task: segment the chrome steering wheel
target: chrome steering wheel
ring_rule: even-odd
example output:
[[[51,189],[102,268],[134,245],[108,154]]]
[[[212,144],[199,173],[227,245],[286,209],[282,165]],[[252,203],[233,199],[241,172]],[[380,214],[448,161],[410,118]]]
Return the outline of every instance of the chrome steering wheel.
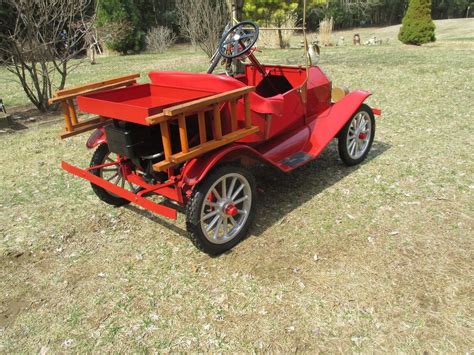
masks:
[[[258,25],[251,21],[244,21],[235,25],[231,28],[223,35],[218,48],[219,54],[223,57],[229,59],[237,58],[245,54],[250,51],[257,41],[259,36],[259,29]]]

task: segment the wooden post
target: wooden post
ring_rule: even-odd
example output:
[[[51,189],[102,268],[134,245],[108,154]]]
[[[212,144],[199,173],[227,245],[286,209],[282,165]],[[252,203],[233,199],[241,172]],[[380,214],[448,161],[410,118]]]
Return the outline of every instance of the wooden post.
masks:
[[[63,109],[65,122],[66,126],[65,128],[67,132],[71,132],[72,131],[72,127],[68,104],[64,101],[62,101],[61,104]]]
[[[163,121],[165,122],[160,123],[160,127],[162,138],[164,152],[165,156],[165,160],[169,161],[170,158],[172,154],[171,144],[170,137],[169,126],[168,121]]]
[[[67,103],[69,111],[69,115],[71,119],[71,122],[73,126],[78,124],[78,121],[76,111],[75,109],[74,102],[71,98],[70,100],[67,100]]]
[[[250,103],[249,94],[245,94],[244,97],[245,116],[245,128],[251,128],[252,123],[251,122],[251,116]]]
[[[214,104],[213,107],[213,114],[214,132],[215,136],[214,137],[215,140],[221,140],[222,138],[222,131],[221,120],[220,109],[219,104]]]
[[[231,128],[232,132],[236,131],[238,129],[237,114],[237,104],[236,100],[231,100],[230,102],[231,120]]]
[[[189,147],[187,134],[186,121],[186,117],[184,113],[180,114],[178,119],[179,129],[180,139],[181,145],[181,149],[183,153],[187,153],[189,151]]]
[[[206,143],[207,139],[206,131],[205,112],[203,111],[199,111],[198,116],[199,133],[200,139],[200,144],[202,144]]]
[[[232,21],[232,25],[234,25],[241,21],[242,21],[242,15],[244,4],[244,0],[231,0]],[[235,73],[238,74],[243,74],[245,71],[244,66],[242,62],[238,60],[234,60],[236,61],[233,61],[235,66]]]

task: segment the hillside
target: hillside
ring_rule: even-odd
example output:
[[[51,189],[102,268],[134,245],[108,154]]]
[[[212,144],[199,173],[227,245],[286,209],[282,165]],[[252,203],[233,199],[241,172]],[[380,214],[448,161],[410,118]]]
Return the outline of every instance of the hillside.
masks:
[[[474,41],[474,21],[473,17],[468,19],[460,19],[440,20],[434,21],[436,25],[436,36],[438,40],[443,41],[461,40],[466,41]],[[385,40],[388,39],[391,41],[397,40],[398,33],[401,25],[378,28],[357,28],[349,30],[339,31],[334,32],[333,36],[336,43],[340,37],[344,37],[346,41],[351,41],[354,34],[359,33],[363,41],[375,36],[379,39]]]

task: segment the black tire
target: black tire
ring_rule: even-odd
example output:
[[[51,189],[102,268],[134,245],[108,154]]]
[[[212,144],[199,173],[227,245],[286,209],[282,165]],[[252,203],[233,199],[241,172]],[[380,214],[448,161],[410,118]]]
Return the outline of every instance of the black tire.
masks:
[[[349,166],[353,166],[358,164],[365,160],[372,146],[375,135],[376,124],[375,123],[374,115],[371,108],[367,104],[362,104],[358,110],[345,125],[338,135],[338,149],[340,157],[345,164]],[[355,134],[351,140],[357,141],[353,144],[357,146],[355,147],[348,141],[352,138],[348,138],[349,133],[351,132],[351,126],[353,130],[353,122],[356,123],[356,119],[361,116],[365,119],[370,121],[370,128],[365,139],[359,139],[360,135],[357,139]],[[361,149],[356,151],[359,154],[351,153],[352,148],[358,149],[360,141]],[[359,133],[360,134],[364,134],[364,131]]]
[[[186,225],[189,236],[194,245],[202,251],[210,255],[218,255],[232,248],[245,238],[252,223],[255,215],[256,207],[256,186],[254,177],[249,171],[239,166],[225,165],[217,168],[213,171],[199,184],[195,187],[191,196],[186,206]],[[234,218],[237,214],[230,217],[225,213],[225,198],[220,199],[216,198],[216,202],[212,202],[217,205],[219,201],[223,201],[221,207],[211,207],[206,204],[211,202],[207,199],[214,194],[211,190],[215,184],[218,183],[215,187],[222,194],[224,178],[226,180],[225,184],[230,183],[229,188],[225,190],[231,195],[239,190],[240,186],[236,184],[245,185],[240,193],[236,196],[234,200],[229,199],[227,206],[232,205],[240,211],[247,211],[245,219],[240,220],[241,216]],[[222,225],[223,233],[223,238],[217,240],[213,242],[206,236],[207,232],[203,230],[201,219],[202,214],[206,211],[206,207],[210,209],[205,212],[210,214],[217,212],[215,216],[208,218],[213,220],[219,216],[222,215],[217,222],[218,234]],[[231,217],[236,224],[231,223],[228,233],[230,239],[226,241],[225,234],[229,225],[227,224]],[[249,193],[252,195],[243,202],[237,203],[240,199],[244,198]],[[232,183],[235,177],[238,182]],[[230,202],[237,202],[235,205]],[[208,225],[212,224],[212,220]]]
[[[108,204],[115,206],[123,206],[130,203],[130,201],[119,197],[96,185],[92,183],[91,184],[92,189],[99,199]],[[108,156],[110,152],[109,153],[108,145],[104,143],[99,145],[95,151],[92,157],[90,164],[91,167],[103,164]],[[101,169],[94,169],[89,172],[99,177],[102,177]]]

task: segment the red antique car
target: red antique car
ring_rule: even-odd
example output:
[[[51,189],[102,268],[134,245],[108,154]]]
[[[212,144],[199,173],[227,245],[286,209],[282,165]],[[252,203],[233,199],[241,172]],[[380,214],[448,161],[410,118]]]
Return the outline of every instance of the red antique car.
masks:
[[[316,158],[333,138],[337,138],[340,157],[348,166],[363,162],[369,152],[375,135],[374,114],[380,114],[379,110],[371,108],[363,103],[371,93],[359,90],[334,97],[331,82],[319,67],[310,65],[304,66],[261,65],[253,54],[259,31],[258,26],[248,21],[237,24],[225,32],[208,73],[164,72],[149,72],[150,83],[136,84],[137,74],[58,91],[50,103],[60,102],[63,106],[66,126],[63,139],[95,128],[87,143],[87,147],[95,150],[89,167],[84,170],[62,161],[62,166],[66,171],[90,181],[94,191],[101,200],[117,207],[131,202],[160,215],[174,219],[178,214],[172,203],[186,208],[186,224],[192,241],[200,249],[209,254],[219,254],[233,247],[246,236],[255,214],[256,204],[256,183],[248,167],[256,163],[265,163],[287,173]],[[216,75],[210,73],[222,59],[229,69],[234,59],[250,61],[242,75]],[[99,116],[79,123],[73,99],[81,111]],[[157,194],[169,203],[149,199]]]

